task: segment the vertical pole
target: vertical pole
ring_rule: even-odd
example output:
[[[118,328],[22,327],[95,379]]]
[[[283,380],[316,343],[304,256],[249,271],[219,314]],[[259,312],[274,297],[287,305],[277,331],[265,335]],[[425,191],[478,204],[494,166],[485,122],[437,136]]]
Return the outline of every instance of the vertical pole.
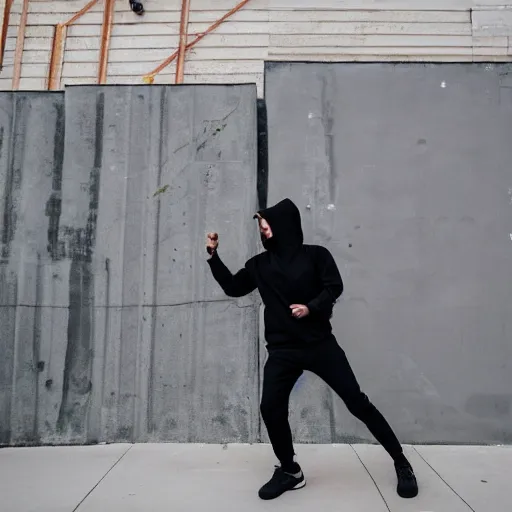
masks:
[[[114,16],[115,0],[105,0],[101,45],[97,84],[105,84],[107,77],[108,61],[112,28],[113,20]]]
[[[63,24],[58,24],[55,28],[55,32],[53,41],[48,80],[47,87],[48,90],[56,90],[60,89],[61,83],[62,69],[64,54],[64,48],[67,32],[67,26]]]
[[[178,54],[178,60],[176,70],[176,84],[181,84],[184,80],[184,73],[185,57],[187,48],[188,32],[188,28],[190,8],[190,0],[182,0],[181,20],[180,25],[180,36]]]
[[[23,55],[27,21],[28,17],[29,4],[29,0],[23,0],[23,7],[19,25],[16,46],[14,61],[14,65],[12,83],[12,90],[18,90],[20,85],[22,61]]]
[[[4,7],[3,20],[1,36],[0,43],[0,70],[3,65],[3,61],[5,50],[7,36],[10,18],[11,9],[13,0],[6,0]]]

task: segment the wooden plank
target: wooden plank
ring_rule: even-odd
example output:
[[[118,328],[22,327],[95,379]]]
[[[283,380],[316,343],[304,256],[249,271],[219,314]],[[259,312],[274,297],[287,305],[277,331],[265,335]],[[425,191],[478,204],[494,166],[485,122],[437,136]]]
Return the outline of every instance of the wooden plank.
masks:
[[[21,78],[42,78],[46,81],[49,65],[44,63],[40,64],[26,64],[22,65],[21,72]],[[13,78],[13,66],[11,65],[9,66],[5,66],[1,73],[0,78]],[[43,87],[44,90],[47,87]]]
[[[60,89],[62,70],[64,60],[66,36],[68,28],[64,25],[60,24],[55,27],[55,33],[53,41],[52,50],[50,53],[47,87],[50,90],[55,90]]]
[[[25,64],[44,63],[49,62],[50,56],[50,51],[29,51],[25,50],[23,54],[23,58],[22,63]],[[13,65],[14,57],[14,51],[9,51],[5,53],[4,61],[4,65]]]
[[[400,11],[375,11],[353,10],[315,10],[311,11],[306,10],[302,11],[269,11],[269,18],[270,22],[303,22],[326,21],[334,22],[338,21],[347,22],[380,22],[403,23],[431,23],[435,22],[450,23],[470,23],[471,17],[469,11],[416,11],[412,10]]]
[[[311,56],[299,55],[284,55],[274,56],[272,60],[279,61],[296,61],[301,62],[305,61],[312,62],[399,62],[473,62],[473,56],[469,54],[467,55],[461,55],[457,54],[453,55],[448,54],[444,55],[383,55],[373,54],[375,55],[357,54],[353,55],[346,54],[338,56],[326,55],[315,55]]]
[[[486,56],[490,57],[495,56],[508,56],[509,54],[508,47],[473,47],[473,55],[481,57]]]
[[[210,48],[198,47],[187,52],[187,60],[233,60],[237,59],[248,60],[264,60],[268,54],[268,47],[252,47],[242,48],[238,47],[216,48]],[[124,49],[111,50],[109,59],[111,63],[133,62],[135,57],[137,61],[144,62],[159,62],[168,57],[170,53],[168,49],[140,49],[136,50]],[[97,53],[87,50],[77,50],[75,51],[67,51],[65,55],[65,61],[69,63],[78,63],[97,62]],[[25,58],[27,62],[41,62],[47,60],[46,52],[25,52]]]
[[[440,36],[386,35],[356,35],[350,36],[346,35],[342,36],[328,35],[270,35],[270,48],[279,47],[312,47],[319,46],[323,47],[330,46],[334,47],[347,46],[426,46],[449,47],[461,47],[472,46],[472,40],[471,36],[454,36],[444,35]]]
[[[472,17],[473,21],[473,33],[478,36],[512,36],[512,8],[502,9],[496,10],[475,10]]]
[[[0,78],[0,91],[10,91],[11,89],[12,84],[11,79],[7,78]]]
[[[487,36],[482,37],[478,36],[473,36],[473,45],[476,47],[508,47],[509,38],[504,36],[499,37]]]
[[[484,56],[474,55],[472,61],[475,62],[510,62],[511,60],[511,55],[490,55],[492,56],[486,55]]]
[[[10,65],[4,65],[0,73],[0,80],[6,81],[4,82],[8,83],[8,87],[5,87],[9,90],[12,90],[12,82],[13,64],[8,64]]]
[[[152,37],[162,35],[179,35],[179,23],[158,23],[153,24],[123,25],[114,25],[112,35],[114,37],[120,36],[135,37]],[[268,24],[247,22],[225,22],[215,30],[215,34],[268,34]],[[101,30],[101,26],[97,25],[76,25],[69,28],[69,35],[75,37],[99,37]],[[207,30],[211,26],[207,23],[189,23],[189,34],[192,37]],[[39,30],[48,27],[30,27],[38,30],[38,34],[44,32]],[[31,36],[35,37],[36,35],[32,30]]]
[[[53,38],[54,30],[54,26],[49,26],[29,25],[26,29],[26,38]]]
[[[135,38],[127,36],[112,37],[111,49],[139,49],[164,48],[168,49],[170,54],[177,48],[178,42],[178,36],[156,36],[149,38]],[[213,47],[217,47],[221,46],[232,47],[268,46],[269,40],[269,36],[265,34],[256,34],[225,35],[212,33],[200,43],[204,46]],[[99,38],[68,37],[66,48],[70,50],[99,49]]]
[[[33,78],[29,77],[21,77],[20,82],[19,90],[23,91],[26,90],[41,90],[45,89],[46,77]]]
[[[275,23],[271,24],[269,29],[271,34],[310,34],[314,35],[327,34],[360,34],[364,35],[383,34],[438,35],[471,35],[471,25],[467,23],[381,23],[367,22],[363,23],[337,22],[305,22],[303,23]]]
[[[309,48],[305,47],[287,48],[274,48],[269,51],[269,60],[275,56],[294,55],[298,55],[312,57],[316,55],[333,57],[337,56],[352,55],[366,55],[383,56],[406,55],[429,56],[456,55],[472,55],[473,50],[472,47],[409,47],[405,46],[401,47],[368,47],[355,46],[351,47],[321,47]]]
[[[22,0],[22,12],[18,29],[14,59],[13,74],[13,79],[12,86],[13,90],[18,90],[20,85],[21,73],[22,60],[26,35],[26,25],[28,17],[28,13],[30,2],[29,0]]]
[[[261,73],[249,74],[227,75],[223,74],[217,75],[185,74],[185,84],[247,84],[256,83],[259,98],[263,96],[264,80],[264,74],[262,71]]]
[[[227,74],[208,75],[196,74],[185,74],[185,84],[233,84],[256,83],[259,95],[263,95],[263,72],[258,73],[225,75]],[[125,85],[142,85],[140,77],[135,76],[117,75],[115,76],[109,76],[108,84]],[[65,77],[62,84],[69,85],[80,85],[95,84],[95,79],[91,77],[87,78]],[[174,84],[174,73],[163,73],[155,77],[155,84]]]
[[[260,11],[243,9],[232,15],[231,21],[268,23],[268,21],[275,22],[341,21],[348,22],[361,22],[428,23],[437,22],[460,23],[471,21],[470,11],[417,11],[413,10],[399,11],[330,10],[299,11]],[[132,12],[116,12],[115,23],[132,25],[162,23],[179,23],[180,15],[179,11],[147,11],[143,17],[134,16]],[[70,17],[70,13],[29,13],[28,25],[52,25],[65,21]],[[194,23],[214,23],[219,17],[220,11],[191,11],[190,21]],[[75,25],[100,25],[102,21],[102,12],[90,12],[77,21]],[[11,24],[16,25],[19,21],[19,14],[12,14]]]
[[[225,60],[227,61],[218,60],[216,61],[193,61],[187,62],[187,72],[191,74],[241,74],[262,72],[263,68],[263,61]],[[123,75],[134,75],[142,77],[160,62],[153,62],[110,63],[108,67],[108,76]],[[63,76],[68,77],[90,77],[97,75],[97,64],[93,63],[68,63],[66,62],[63,67]],[[38,70],[46,67],[37,65],[26,65],[25,69],[31,67]],[[24,70],[25,76],[37,76],[34,71],[28,74]]]
[[[25,38],[24,51],[31,50],[36,50],[51,51],[52,43],[52,38]],[[11,51],[15,49],[16,38],[8,38],[6,45],[6,51]]]
[[[473,7],[473,0],[269,0],[269,9],[274,10],[337,10],[377,10],[381,11],[388,10],[431,10],[445,11],[468,10]]]
[[[212,84],[235,83],[254,83],[263,82],[263,72],[258,73],[244,74],[245,73],[227,75],[227,74],[208,75],[200,74],[185,74],[185,83],[208,83]],[[122,75],[109,76],[109,84],[142,85],[141,77],[137,76]],[[92,77],[63,77],[63,85],[81,85],[94,84],[96,80]],[[174,73],[161,73],[155,77],[155,84],[174,84]]]
[[[159,23],[179,23],[180,17],[180,11],[146,11],[143,17],[136,16],[130,11],[125,12],[116,12],[115,19],[115,24],[122,24],[133,25]],[[52,25],[67,21],[70,17],[70,13],[29,13],[28,23],[31,25]],[[250,22],[268,22],[270,12],[266,11],[246,10],[242,9],[233,15],[230,19],[231,21]],[[191,11],[190,20],[195,23],[206,23],[210,24],[218,20],[223,13],[222,11],[208,10],[210,11]],[[102,12],[90,12],[77,21],[74,25],[100,25],[102,22]],[[18,23],[19,18],[19,14],[13,14],[11,23],[14,25]]]
[[[494,6],[512,6],[512,0],[474,0],[475,8],[487,7]]]
[[[66,13],[72,15],[81,9],[87,2],[84,0],[51,0],[37,1],[32,0],[30,3],[30,12],[35,13]],[[193,0],[191,7],[191,11],[228,11],[236,5],[236,0]],[[179,0],[148,0],[145,6],[148,11],[181,11],[181,4]],[[268,0],[251,0],[244,9],[251,10],[268,10]],[[131,12],[128,1],[129,0],[116,2],[116,12]],[[102,12],[102,2],[92,8],[92,12]],[[13,6],[13,12],[20,12],[19,6]],[[135,17],[138,16],[133,13],[130,13]]]

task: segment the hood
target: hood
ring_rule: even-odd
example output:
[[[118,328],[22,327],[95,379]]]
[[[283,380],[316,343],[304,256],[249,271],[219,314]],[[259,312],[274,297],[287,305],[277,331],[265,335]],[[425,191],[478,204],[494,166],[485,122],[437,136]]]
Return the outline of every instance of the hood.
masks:
[[[298,207],[288,198],[281,201],[272,207],[259,211],[258,214],[268,222],[272,230],[273,235],[269,240],[262,236],[262,242],[266,250],[285,256],[292,254],[303,245],[304,239],[301,223],[301,217]]]

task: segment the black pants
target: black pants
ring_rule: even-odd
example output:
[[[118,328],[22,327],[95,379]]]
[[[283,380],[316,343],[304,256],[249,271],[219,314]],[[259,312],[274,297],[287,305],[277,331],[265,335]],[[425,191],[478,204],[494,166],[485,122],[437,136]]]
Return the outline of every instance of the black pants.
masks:
[[[386,450],[395,461],[403,454],[400,443],[386,420],[361,390],[344,352],[333,337],[317,345],[304,348],[270,350],[264,370],[264,375],[261,411],[275,455],[284,467],[292,463],[294,455],[292,436],[288,419],[289,411],[289,398],[294,385],[305,369],[309,370],[321,378],[338,394],[352,414],[364,423],[375,438]]]

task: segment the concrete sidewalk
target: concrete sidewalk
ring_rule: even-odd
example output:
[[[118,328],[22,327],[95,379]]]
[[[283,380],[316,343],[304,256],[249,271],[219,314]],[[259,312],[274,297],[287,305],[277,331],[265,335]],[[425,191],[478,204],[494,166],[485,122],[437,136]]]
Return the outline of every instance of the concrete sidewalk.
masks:
[[[257,490],[272,474],[275,460],[269,445],[203,445],[150,444],[146,445],[114,445],[83,447],[0,449],[0,491],[2,512],[197,512],[201,511],[244,512],[268,511],[321,512],[510,512],[512,492],[510,473],[512,466],[512,447],[406,447],[407,455],[417,472],[421,494],[414,500],[402,500],[396,495],[394,470],[387,455],[379,446],[357,445],[297,445],[297,455],[307,477],[307,488],[294,492],[289,492],[274,502],[262,502],[257,496]]]

